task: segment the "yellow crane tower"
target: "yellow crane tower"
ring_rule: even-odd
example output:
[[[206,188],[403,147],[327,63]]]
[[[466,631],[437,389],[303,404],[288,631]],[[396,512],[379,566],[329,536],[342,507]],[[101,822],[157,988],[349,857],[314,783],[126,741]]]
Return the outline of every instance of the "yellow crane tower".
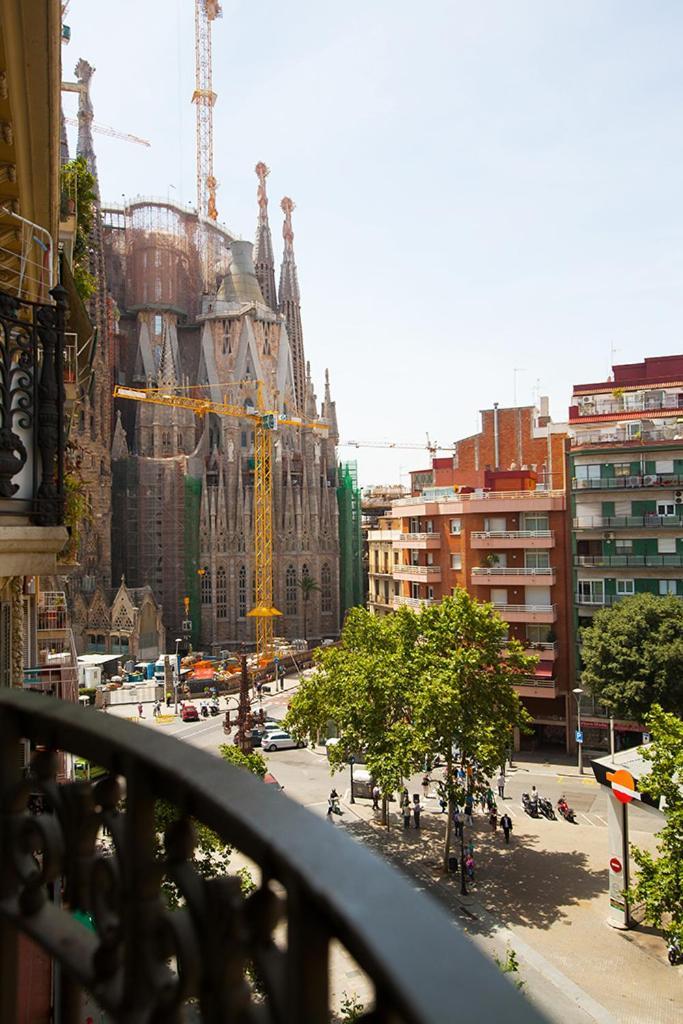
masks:
[[[195,87],[191,101],[196,104],[196,161],[198,214],[213,221],[217,220],[216,195],[217,184],[213,170],[213,110],[217,97],[212,85],[212,49],[211,30],[212,22],[223,15],[219,0],[195,0]]]
[[[303,429],[328,430],[327,425],[295,417],[286,417],[264,407],[261,381],[242,381],[239,386],[247,386],[256,392],[256,411],[252,413],[233,403],[170,394],[160,389],[146,389],[115,385],[113,397],[176,408],[188,409],[201,416],[211,413],[245,420],[253,425],[254,433],[254,543],[255,605],[248,614],[255,619],[255,631],[256,647],[259,658],[270,658],[273,648],[273,618],[282,614],[273,606],[273,508],[272,461],[273,433],[281,426],[292,426]]]

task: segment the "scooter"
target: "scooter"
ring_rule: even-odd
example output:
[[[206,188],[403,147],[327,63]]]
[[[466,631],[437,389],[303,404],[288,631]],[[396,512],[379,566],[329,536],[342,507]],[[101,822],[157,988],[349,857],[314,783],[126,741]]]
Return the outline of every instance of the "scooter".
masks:
[[[202,705],[201,708],[201,716],[207,718],[209,713],[206,705]]]
[[[209,709],[210,711],[211,716],[217,716],[219,713],[219,709],[217,704],[211,704]]]
[[[576,818],[575,813],[571,807],[570,808],[566,801],[563,797],[558,801],[557,808],[561,816],[570,823],[576,823]]]
[[[683,961],[683,950],[680,942],[676,936],[672,936],[668,941],[667,948],[667,954],[670,965],[674,966]]]
[[[528,793],[522,793],[522,806],[524,810],[530,817],[537,818],[539,817],[537,800],[532,801],[530,798]]]
[[[556,815],[550,800],[546,798],[539,798],[539,809],[541,814],[549,820],[556,820]]]

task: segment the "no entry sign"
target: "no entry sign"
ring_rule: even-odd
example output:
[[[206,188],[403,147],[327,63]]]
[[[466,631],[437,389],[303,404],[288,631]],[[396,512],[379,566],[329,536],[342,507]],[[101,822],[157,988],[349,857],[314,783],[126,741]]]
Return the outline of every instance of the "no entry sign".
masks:
[[[622,870],[622,864],[620,860],[616,857],[612,857],[610,860],[609,865],[612,871],[619,874]]]
[[[606,776],[607,780],[611,782],[611,786],[613,794],[621,803],[628,804],[634,799],[640,800],[640,794],[636,791],[635,782],[632,775],[626,769],[619,769],[613,772],[608,772]]]

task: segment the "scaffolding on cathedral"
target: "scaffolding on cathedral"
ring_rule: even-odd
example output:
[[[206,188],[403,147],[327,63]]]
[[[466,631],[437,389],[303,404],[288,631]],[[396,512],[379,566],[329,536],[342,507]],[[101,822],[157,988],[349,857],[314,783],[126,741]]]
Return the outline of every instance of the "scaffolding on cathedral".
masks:
[[[339,465],[339,483],[337,489],[337,497],[339,514],[340,566],[340,608],[342,619],[349,609],[363,604],[364,594],[362,565],[361,494],[357,479],[357,462],[347,461]]]

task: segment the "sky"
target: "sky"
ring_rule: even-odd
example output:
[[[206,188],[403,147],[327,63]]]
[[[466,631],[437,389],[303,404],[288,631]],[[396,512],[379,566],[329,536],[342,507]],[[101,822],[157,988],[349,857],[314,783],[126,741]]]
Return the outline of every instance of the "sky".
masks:
[[[677,0],[468,0],[348,0],[343,4],[314,0],[223,0],[223,17],[213,23],[214,138],[219,218],[242,237],[253,238],[256,219],[256,161],[268,163],[271,226],[279,260],[281,249],[280,197],[295,198],[294,240],[301,290],[305,348],[320,397],[328,367],[343,440],[422,444],[427,436],[445,446],[478,430],[479,411],[493,405],[530,404],[538,393],[548,395],[554,420],[566,419],[572,383],[605,380],[611,364],[683,351],[683,63],[680,59],[683,7]],[[194,0],[70,0],[71,43],[63,48],[64,78],[82,56],[97,69],[91,87],[96,122],[149,139],[150,149],[95,135],[102,200],[151,194],[195,203],[194,62]],[[342,458],[356,458],[362,485],[408,483],[407,471],[429,465],[426,451],[341,448]],[[64,94],[65,111],[75,113],[75,96]]]

